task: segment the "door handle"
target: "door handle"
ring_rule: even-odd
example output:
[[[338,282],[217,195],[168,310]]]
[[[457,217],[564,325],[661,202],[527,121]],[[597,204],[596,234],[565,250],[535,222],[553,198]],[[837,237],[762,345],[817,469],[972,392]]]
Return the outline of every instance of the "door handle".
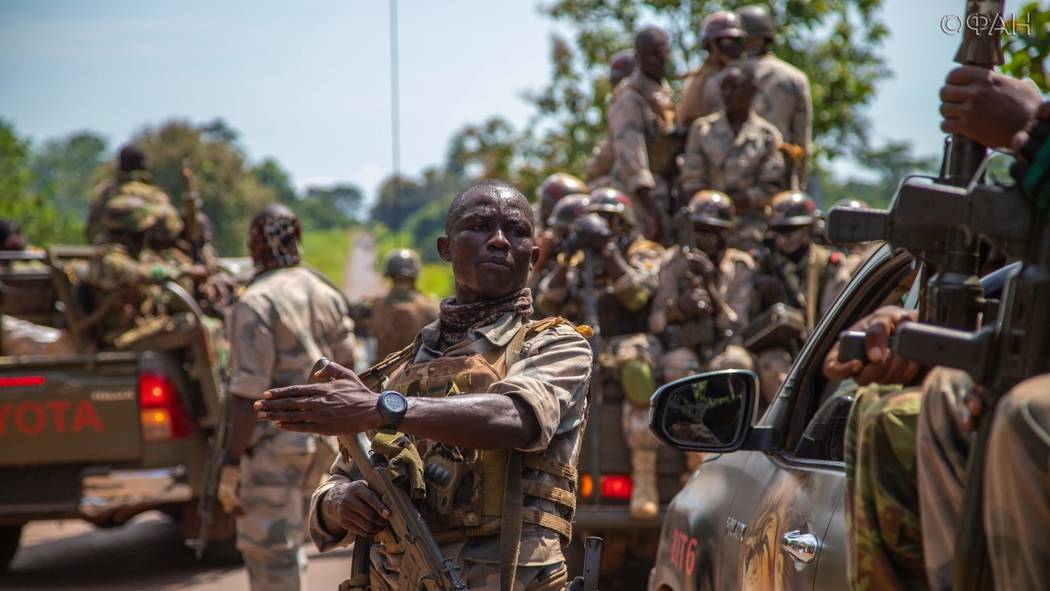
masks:
[[[793,558],[797,570],[801,571],[816,560],[817,553],[820,547],[820,541],[818,537],[811,533],[794,530],[783,535],[781,546],[784,551]]]

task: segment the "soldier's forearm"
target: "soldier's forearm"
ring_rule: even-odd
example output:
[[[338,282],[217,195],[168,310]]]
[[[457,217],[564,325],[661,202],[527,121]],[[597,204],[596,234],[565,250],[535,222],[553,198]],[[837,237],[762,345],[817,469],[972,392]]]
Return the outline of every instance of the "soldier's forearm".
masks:
[[[508,449],[525,447],[534,441],[539,434],[539,425],[531,409],[518,398],[499,394],[475,394],[446,397],[437,399],[415,397],[409,398],[409,409],[400,427],[401,431],[419,437],[461,447],[477,449]]]
[[[240,458],[244,453],[250,442],[256,420],[256,413],[253,408],[254,400],[234,395],[229,393],[229,425],[226,442],[226,453],[233,458]]]

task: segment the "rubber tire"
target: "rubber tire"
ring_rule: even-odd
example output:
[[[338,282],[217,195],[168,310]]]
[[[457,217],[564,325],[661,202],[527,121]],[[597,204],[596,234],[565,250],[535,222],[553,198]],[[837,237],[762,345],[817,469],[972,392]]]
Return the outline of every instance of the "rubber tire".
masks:
[[[243,564],[243,557],[236,547],[236,534],[230,537],[223,539],[214,539],[209,541],[202,558],[203,562],[211,566],[239,566]]]
[[[19,547],[23,524],[9,526],[0,526],[0,572],[6,572],[16,553]]]

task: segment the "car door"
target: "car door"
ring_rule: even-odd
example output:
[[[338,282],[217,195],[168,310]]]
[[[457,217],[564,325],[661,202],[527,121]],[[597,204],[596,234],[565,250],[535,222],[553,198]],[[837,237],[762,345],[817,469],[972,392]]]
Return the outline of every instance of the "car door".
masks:
[[[843,433],[856,385],[831,383],[822,375],[822,361],[839,333],[859,318],[891,300],[897,304],[915,283],[912,259],[904,253],[891,254],[886,248],[875,255],[853,281],[800,353],[773,404],[757,425],[769,428],[776,441],[773,451],[749,452],[746,472],[738,478],[737,497],[732,504],[726,525],[727,545],[721,570],[725,578],[720,588],[779,590],[813,589],[820,571],[821,589],[846,588],[845,549],[842,507],[845,482],[842,459]],[[818,566],[829,559],[832,567],[823,572]]]

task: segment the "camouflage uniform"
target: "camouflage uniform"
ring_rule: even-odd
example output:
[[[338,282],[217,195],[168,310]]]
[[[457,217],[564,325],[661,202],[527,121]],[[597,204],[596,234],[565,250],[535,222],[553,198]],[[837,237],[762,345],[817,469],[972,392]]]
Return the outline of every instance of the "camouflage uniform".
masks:
[[[755,112],[779,131],[783,142],[801,148],[804,158],[794,169],[798,182],[798,188],[804,189],[806,178],[806,156],[811,152],[812,134],[812,105],[808,79],[802,71],[771,54],[748,58],[746,63],[753,68],[757,90],[753,105]],[[723,108],[718,76],[709,76],[705,82],[702,102],[711,113]]]
[[[764,209],[770,198],[784,187],[784,160],[777,148],[781,141],[779,132],[769,123],[752,111],[738,133],[734,133],[723,110],[694,121],[690,128],[683,158],[680,181],[681,193],[691,195],[700,190],[711,189],[726,193],[735,199],[739,195],[747,196],[749,202],[745,208],[736,202],[737,224],[735,245],[748,248],[760,241],[760,229],[765,217]]]
[[[695,120],[713,113],[721,107],[721,100],[719,95],[717,101],[713,103],[709,100],[706,91],[709,81],[716,78],[721,69],[712,59],[708,58],[697,68],[688,73],[683,83],[682,90],[676,115],[676,122],[679,127],[688,129]]]
[[[847,482],[845,505],[848,553],[848,577],[851,588],[857,591],[884,589],[926,589],[920,524],[918,492],[916,488],[916,434],[922,391],[917,388],[903,389],[897,386],[882,387],[870,386],[859,390],[847,423],[845,441],[845,466]]]
[[[266,389],[304,383],[314,362],[322,356],[352,365],[354,344],[353,326],[345,299],[336,289],[305,267],[288,267],[267,272],[255,277],[227,316],[227,329],[232,342],[229,394],[259,400]],[[241,460],[238,498],[245,514],[237,518],[237,547],[244,557],[253,590],[305,588],[306,557],[302,547],[306,510],[303,493],[319,442],[315,435],[280,431],[270,421],[258,421],[253,429],[249,450]]]
[[[89,208],[88,218],[85,227],[86,236],[89,243],[93,243],[100,239],[100,235],[103,231],[103,217],[109,203],[118,196],[137,196],[147,203],[152,205],[172,207],[170,197],[162,190],[152,183],[152,175],[145,171],[138,170],[127,172],[121,172],[115,178],[104,182],[95,189]]]
[[[616,400],[616,392],[622,395],[624,438],[632,452],[633,481],[632,512],[642,517],[655,517],[638,508],[637,499],[655,497],[655,461],[659,442],[648,428],[648,400],[658,380],[655,375],[662,349],[658,340],[647,333],[651,300],[656,288],[659,265],[665,250],[659,245],[638,236],[622,251],[631,271],[612,283],[599,268],[595,270],[595,283],[602,348],[598,360],[601,371],[599,377],[605,400]],[[585,300],[581,265],[570,267],[565,287],[550,287],[550,276],[541,281],[538,302],[539,309],[578,320],[583,316]],[[650,492],[645,484],[651,481],[654,489]]]
[[[666,81],[656,82],[637,70],[617,87],[614,99],[608,111],[608,138],[614,157],[609,179],[612,185],[633,197],[640,187],[653,190],[654,206],[660,208],[669,195],[666,179],[653,172],[665,167],[674,150],[666,143],[665,134],[674,126],[674,106],[671,96],[671,90]]]
[[[522,315],[509,312],[468,330],[463,340],[441,351],[441,322],[436,322],[424,328],[404,356],[407,361],[396,366],[383,387],[397,389],[409,395],[434,395],[427,392],[486,392],[513,396],[531,408],[540,428],[537,440],[519,449],[526,467],[522,476],[529,489],[556,487],[575,495],[575,472],[585,418],[591,359],[588,343],[566,322],[554,322],[535,333]],[[471,513],[454,512],[447,516],[437,515],[429,502],[418,503],[443,552],[456,563],[471,589],[498,590],[500,519],[468,502]],[[515,589],[533,591],[563,589],[566,580],[562,545],[569,541],[572,509],[529,492],[524,498],[524,518]],[[327,482],[315,491],[310,514],[310,535],[322,552],[352,543],[354,537],[344,530],[325,523],[319,506],[326,492],[335,485],[353,480],[350,463],[344,451],[333,465]],[[420,573],[405,572],[400,568],[401,554],[391,539],[382,533],[372,548],[371,588],[377,591],[418,589]],[[444,373],[428,371],[438,364],[462,364],[469,368],[470,384],[460,382],[458,373],[449,384]],[[517,361],[508,360],[508,351],[520,335],[524,335]],[[454,524],[457,515],[474,516],[475,528]],[[431,441],[417,440],[416,445],[424,457],[435,448]],[[556,518],[557,528],[537,524],[540,514]],[[434,384],[425,381],[422,374],[439,376]],[[538,469],[541,461],[560,468]]]
[[[438,318],[438,303],[432,298],[414,290],[400,290],[392,287],[387,295],[370,302],[371,311],[368,322],[368,333],[376,339],[376,359],[380,360],[410,344],[421,329]]]

